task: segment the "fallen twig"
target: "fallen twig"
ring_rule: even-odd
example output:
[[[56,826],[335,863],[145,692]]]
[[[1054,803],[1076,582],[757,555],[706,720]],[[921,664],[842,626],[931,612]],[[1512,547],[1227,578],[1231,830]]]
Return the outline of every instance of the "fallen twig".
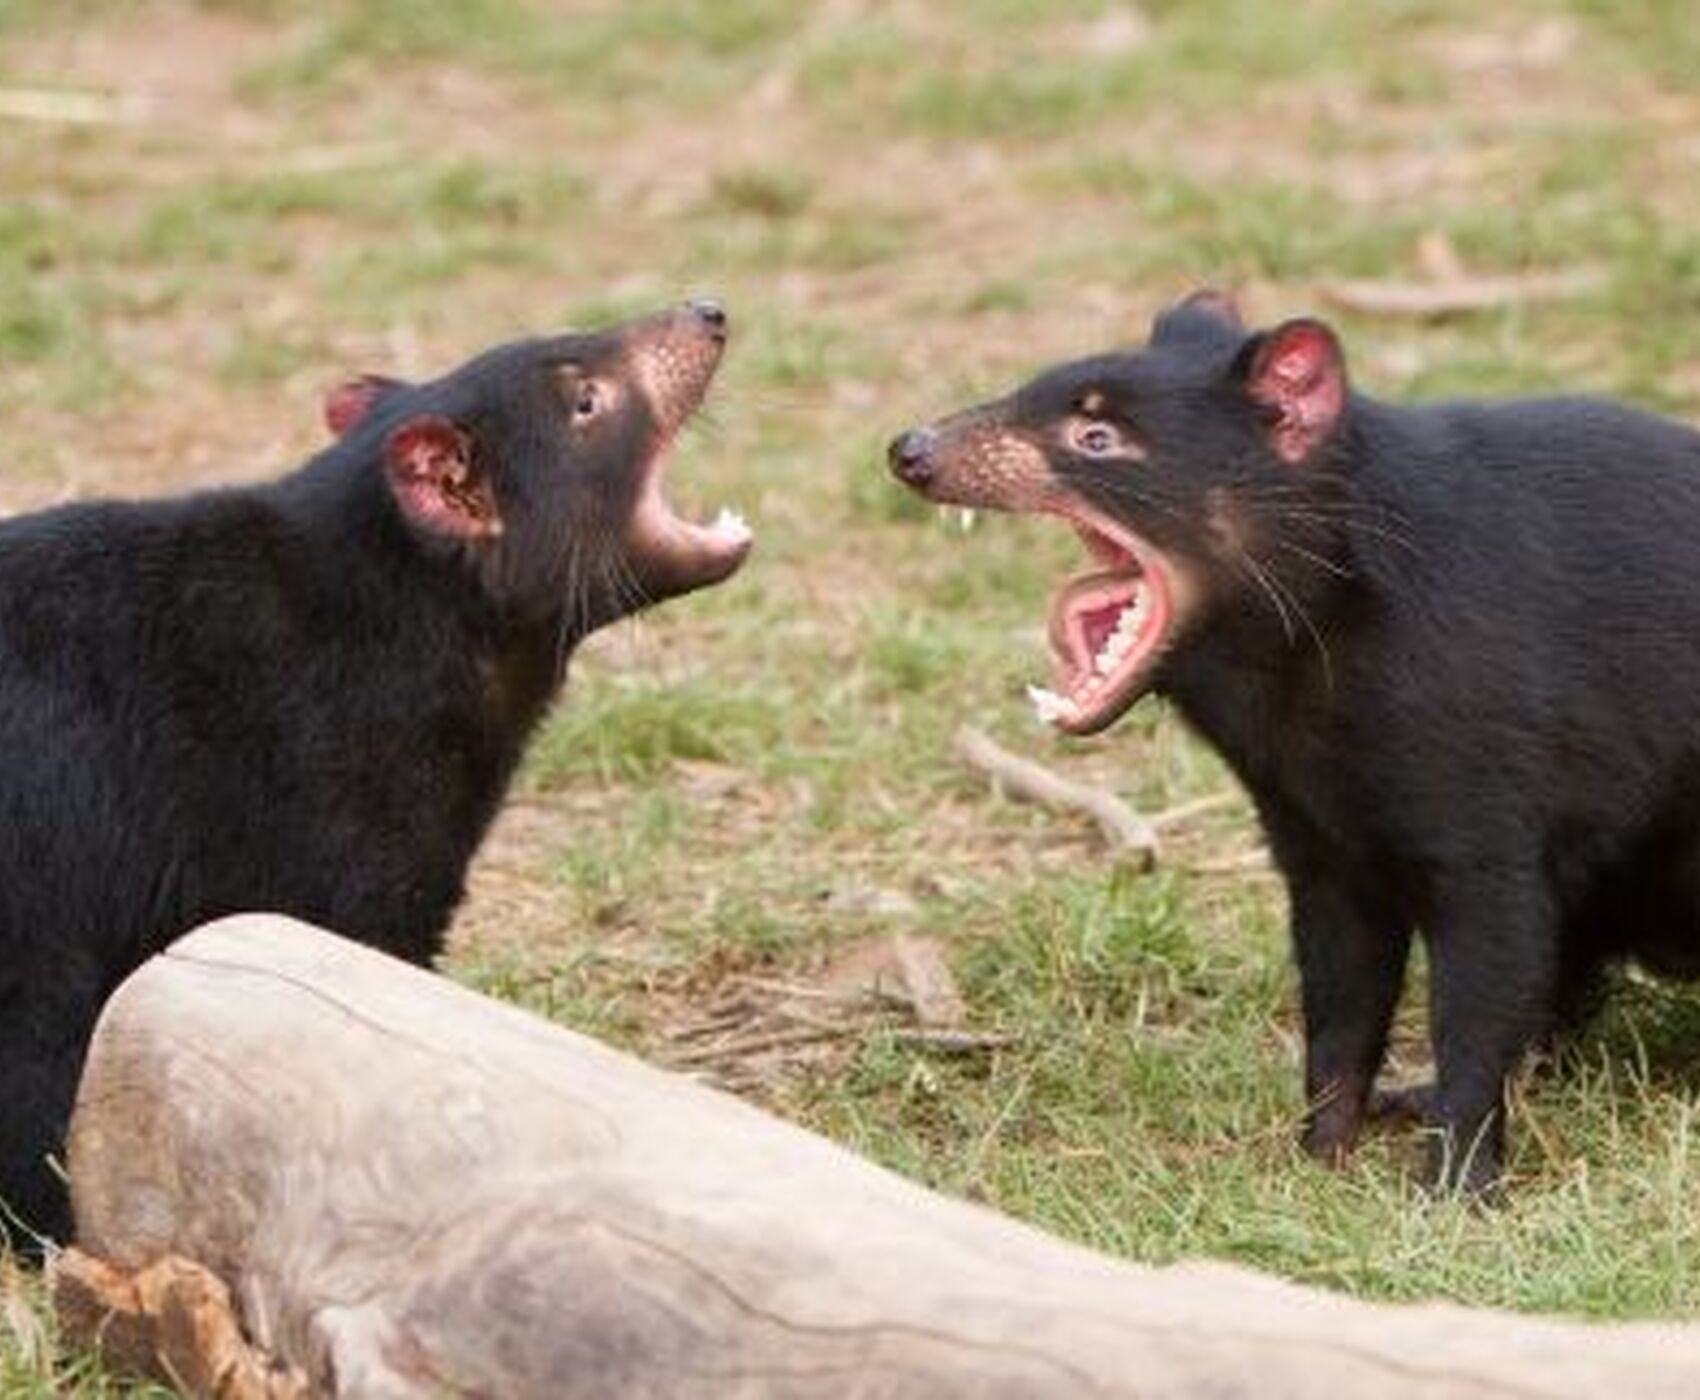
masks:
[[[1010,1034],[993,1032],[979,1032],[957,1029],[935,1029],[919,1028],[893,1031],[893,1039],[899,1045],[930,1050],[942,1054],[970,1054],[1019,1044],[1019,1037]]]
[[[794,1006],[780,1006],[773,1009],[771,1013],[777,1019],[796,1026],[808,1027],[837,1034],[855,1029],[858,1024],[819,1016]]]
[[[1466,276],[1451,280],[1428,282],[1338,280],[1323,283],[1319,289],[1325,299],[1344,309],[1373,315],[1425,318],[1504,309],[1534,301],[1565,299],[1585,295],[1599,289],[1606,279],[1603,268],[1585,267],[1561,271],[1493,276]]]
[[[759,1073],[743,1071],[739,1069],[720,1069],[711,1066],[703,1070],[685,1072],[695,1081],[739,1096],[751,1096],[768,1090],[773,1086],[768,1078]]]
[[[0,88],[0,119],[71,125],[124,125],[137,123],[142,117],[142,105],[134,98],[101,93],[29,88]]]
[[[384,141],[370,141],[301,147],[281,154],[272,166],[272,172],[281,175],[308,175],[333,174],[394,163],[400,159],[399,149],[395,143]]]
[[[743,1058],[777,1049],[783,1049],[858,1034],[862,1028],[853,1025],[829,1026],[822,1024],[761,1033],[698,1047],[672,1057],[670,1062],[678,1067],[718,1062],[722,1060]]]
[[[1269,854],[1265,849],[1260,848],[1222,857],[1206,858],[1191,863],[1186,867],[1190,873],[1204,875],[1255,874],[1274,873]]]
[[[1238,793],[1231,791],[1221,791],[1183,802],[1163,811],[1152,814],[1147,818],[1151,826],[1159,831],[1178,825],[1202,815],[1233,806],[1239,801]]]
[[[675,1042],[698,1040],[711,1035],[722,1034],[746,1023],[749,1016],[739,1013],[728,1013],[709,1017],[702,1020],[664,1029],[662,1033],[667,1040]]]
[[[999,789],[1012,798],[1029,800],[1055,810],[1074,810],[1088,813],[1098,824],[1110,845],[1120,854],[1131,856],[1143,871],[1155,867],[1158,857],[1157,833],[1152,823],[1110,792],[1071,780],[1028,759],[1005,750],[981,731],[965,725],[956,732],[956,749],[965,761],[988,774]]]
[[[898,993],[870,986],[852,988],[847,990],[819,987],[749,974],[738,973],[728,978],[729,982],[748,989],[786,998],[810,1000],[854,1006],[861,1005],[907,1007],[909,999]]]

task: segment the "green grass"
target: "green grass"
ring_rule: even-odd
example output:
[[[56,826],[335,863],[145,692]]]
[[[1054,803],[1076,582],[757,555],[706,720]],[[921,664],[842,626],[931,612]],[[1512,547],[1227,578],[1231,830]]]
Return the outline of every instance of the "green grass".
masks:
[[[478,987],[650,1055],[736,971],[805,982],[892,929],[944,940],[976,1025],[1011,1039],[973,1060],[924,1054],[876,1026],[836,1057],[775,1073],[764,1100],[906,1172],[1138,1260],[1217,1255],[1373,1298],[1435,1297],[1616,1318],[1700,1312],[1700,1184],[1692,1167],[1700,1001],[1632,985],[1562,1073],[1533,1074],[1520,1092],[1510,1205],[1488,1213],[1428,1202],[1411,1188],[1412,1137],[1376,1138],[1344,1173],[1325,1173],[1296,1152],[1299,1046],[1279,887],[1258,876],[1187,873],[1256,839],[1243,805],[1182,829],[1165,875],[1113,873],[1086,826],[998,800],[951,755],[961,721],[1155,810],[1232,787],[1220,764],[1153,703],[1098,742],[1062,743],[1031,728],[1020,689],[1041,673],[1044,598],[1076,554],[1072,541],[1036,522],[991,518],[967,535],[888,481],[882,445],[900,427],[1005,387],[1047,361],[1136,338],[1162,303],[1200,281],[1236,286],[1256,319],[1320,310],[1331,278],[1413,278],[1420,239],[1438,233],[1478,272],[1599,266],[1605,281],[1583,297],[1425,324],[1338,314],[1358,383],[1389,396],[1595,389],[1690,415],[1700,409],[1700,224],[1693,203],[1695,33],[1690,4],[1435,0],[1063,4],[1063,0],[902,0],[857,13],[759,0],[399,3],[226,0],[164,11],[118,0],[0,0],[0,87],[167,85],[140,122],[88,127],[0,120],[0,508],[273,472],[317,443],[316,394],[349,370],[428,374],[490,341],[714,291],[733,308],[736,342],[708,417],[673,463],[674,493],[693,507],[743,506],[760,539],[743,575],[589,646],[518,785],[531,833],[504,857],[532,892],[512,926],[475,908],[451,970]],[[85,1361],[28,1343],[0,1322],[0,1395],[117,1393]],[[1423,1062],[1419,985],[1397,1037],[1404,1069]],[[46,1316],[29,1284],[9,1320]]]

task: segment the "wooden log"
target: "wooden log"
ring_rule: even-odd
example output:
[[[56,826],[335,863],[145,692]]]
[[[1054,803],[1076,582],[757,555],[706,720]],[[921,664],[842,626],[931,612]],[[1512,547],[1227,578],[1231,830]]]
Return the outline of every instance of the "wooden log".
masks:
[[[113,997],[96,1033],[71,1132],[70,1173],[81,1248],[129,1271],[174,1254],[200,1262],[229,1285],[250,1336],[282,1368],[300,1368],[317,1394],[369,1397],[951,1396],[1328,1397],[1692,1397],[1700,1374],[1700,1333],[1675,1326],[1559,1323],[1439,1305],[1401,1308],[1361,1303],[1211,1264],[1148,1269],[1103,1258],[983,1209],[932,1193],[742,1103],[353,944],[275,916],[245,916],[205,927],[144,967]]]

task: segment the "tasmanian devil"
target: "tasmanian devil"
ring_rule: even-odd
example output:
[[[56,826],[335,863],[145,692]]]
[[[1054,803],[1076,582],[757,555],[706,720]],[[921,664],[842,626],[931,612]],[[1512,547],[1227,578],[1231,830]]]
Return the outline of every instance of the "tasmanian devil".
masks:
[[[1350,1149],[1368,1115],[1396,1101],[1373,1092],[1414,932],[1428,947],[1434,1086],[1400,1105],[1421,1104],[1436,1128],[1429,1172],[1437,1185],[1482,1190],[1501,1175],[1504,1082],[1528,1047],[1577,1019],[1608,964],[1632,958],[1663,974],[1700,975],[1700,433],[1646,413],[1588,397],[1394,407],[1352,389],[1335,334],[1312,318],[1249,333],[1228,298],[1202,291],[1158,317],[1146,346],[1055,366],[1006,397],[899,436],[889,453],[895,474],[936,502],[1053,514],[1074,527],[1095,562],[1057,596],[1049,624],[1057,681],[1031,693],[1041,720],[1075,736],[1102,731],[1147,691],[1162,694],[1225,757],[1250,793],[1287,887],[1306,1032],[1307,1147],[1332,1158]]]
[[[578,641],[623,614],[730,576],[751,546],[749,530],[728,511],[707,527],[686,523],[665,502],[660,474],[667,449],[706,391],[726,344],[726,316],[714,303],[696,302],[601,333],[530,339],[492,349],[431,383],[357,379],[328,397],[325,414],[340,438],[291,475],[266,485],[147,502],[76,504],[0,523],[0,1199],[20,1243],[67,1234],[67,1201],[48,1158],[60,1145],[92,1022],[115,982],[177,935],[214,916],[256,907],[291,913],[420,963],[436,954],[472,855]]]

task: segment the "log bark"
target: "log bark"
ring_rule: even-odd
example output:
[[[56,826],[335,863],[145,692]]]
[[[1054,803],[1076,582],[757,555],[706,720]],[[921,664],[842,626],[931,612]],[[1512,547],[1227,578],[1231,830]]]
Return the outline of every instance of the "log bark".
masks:
[[[987,1210],[934,1194],[740,1102],[350,943],[275,916],[245,916],[205,927],[144,967],[114,995],[95,1035],[68,1149],[80,1247],[126,1271],[175,1254],[201,1263],[229,1285],[251,1339],[281,1367],[298,1367],[318,1394],[369,1397],[929,1396],[1491,1397],[1694,1396],[1700,1373],[1700,1334],[1677,1326],[1565,1324],[1438,1305],[1400,1308],[1360,1303],[1211,1264],[1148,1269],[1099,1257]]]

